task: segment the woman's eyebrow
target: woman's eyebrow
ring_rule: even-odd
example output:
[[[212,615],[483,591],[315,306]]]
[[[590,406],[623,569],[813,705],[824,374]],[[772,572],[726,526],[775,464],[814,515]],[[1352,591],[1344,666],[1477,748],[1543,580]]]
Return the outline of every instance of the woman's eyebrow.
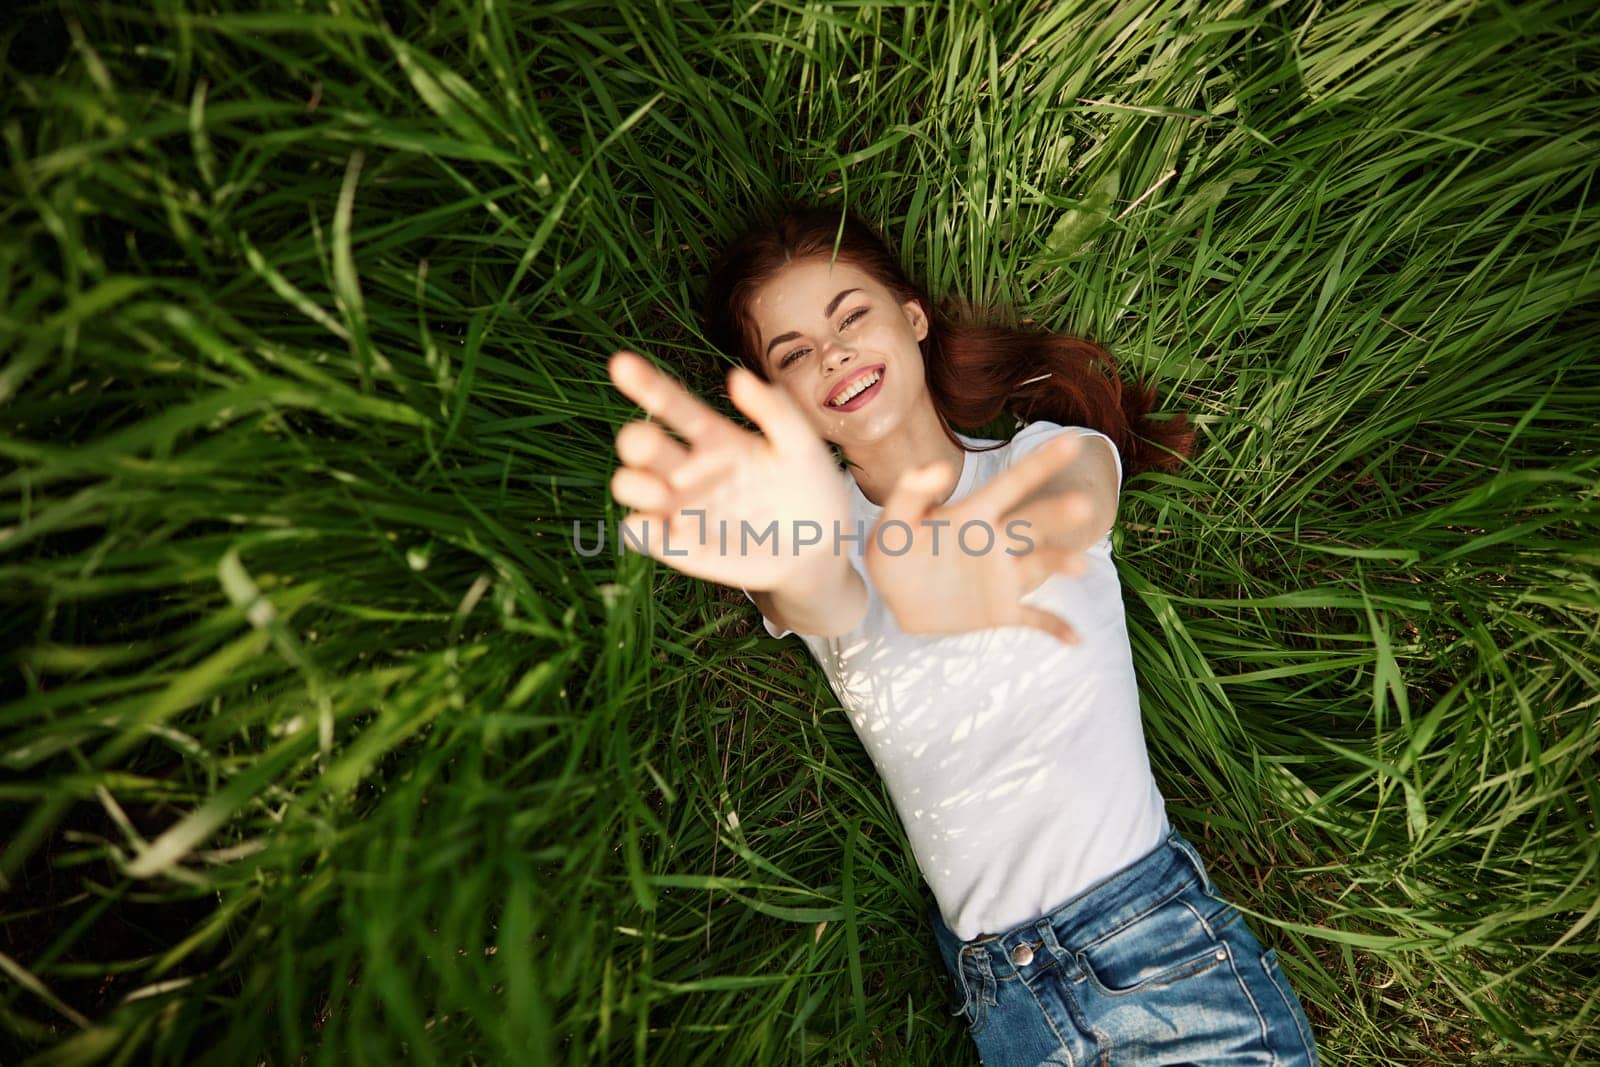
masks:
[[[857,287],[844,289],[834,296],[825,309],[825,317],[831,317],[842,300],[851,292],[862,291]],[[775,346],[800,337],[799,333],[791,331],[774,337],[766,347],[766,354],[770,355]]]

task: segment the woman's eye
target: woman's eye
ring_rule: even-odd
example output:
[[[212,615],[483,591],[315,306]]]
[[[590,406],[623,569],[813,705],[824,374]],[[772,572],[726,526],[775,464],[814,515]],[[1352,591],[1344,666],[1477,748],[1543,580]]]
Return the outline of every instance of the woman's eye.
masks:
[[[785,368],[800,356],[809,351],[807,347],[790,352],[780,361],[779,368]],[[841,328],[847,327],[866,314],[869,309],[861,308],[849,315],[841,324]]]

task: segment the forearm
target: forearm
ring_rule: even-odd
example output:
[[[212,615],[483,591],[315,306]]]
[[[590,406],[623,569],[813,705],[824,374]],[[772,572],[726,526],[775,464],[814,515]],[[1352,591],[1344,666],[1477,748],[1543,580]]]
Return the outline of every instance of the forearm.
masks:
[[[1018,519],[1027,523],[1021,528],[1029,539],[1040,545],[1071,551],[1084,551],[1109,533],[1116,519],[1120,498],[1119,469],[1111,447],[1098,437],[1078,437],[1079,451],[1058,466],[1051,476],[1035,487],[1009,509],[1006,517],[1008,529]],[[1045,447],[1055,446],[1058,451],[1063,446],[1049,441]]]
[[[1109,533],[1116,519],[1117,498],[1086,480],[1076,479],[1044,485],[1020,501],[1007,515],[1006,529],[1019,544],[1023,538],[1037,546],[1080,552],[1090,547]]]
[[[865,582],[845,556],[825,558],[819,571],[804,576],[787,585],[768,591],[751,591],[750,595],[764,615],[786,628],[801,634],[826,637],[838,636],[851,632],[865,616],[868,598]]]

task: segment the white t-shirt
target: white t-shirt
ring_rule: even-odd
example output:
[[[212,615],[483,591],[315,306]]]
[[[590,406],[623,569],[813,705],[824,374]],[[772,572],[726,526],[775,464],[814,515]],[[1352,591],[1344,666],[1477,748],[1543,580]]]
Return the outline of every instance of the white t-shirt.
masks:
[[[852,542],[845,548],[869,590],[866,614],[852,633],[832,638],[797,633],[817,660],[889,790],[915,855],[948,927],[964,940],[1004,931],[1046,913],[1157,847],[1170,831],[1164,803],[1148,763],[1120,585],[1108,536],[1087,550],[1085,575],[1053,575],[1021,599],[1071,622],[1082,642],[1070,647],[1039,630],[1015,625],[947,635],[906,635],[873,587],[862,558],[863,544]],[[1122,464],[1113,441],[1097,431],[1040,420],[1021,428],[1005,448],[967,453],[951,502],[959,500],[1051,438],[1064,432],[1103,437],[1117,459],[1119,495]],[[882,509],[865,498],[848,470],[840,470],[850,487],[855,528],[871,536]],[[1026,546],[997,529],[994,551]],[[940,529],[939,551],[955,550],[953,526]],[[763,617],[766,630],[776,638],[792,633]],[[891,529],[884,543],[898,547],[905,538]],[[957,434],[968,446],[997,443]],[[984,537],[971,535],[967,544],[979,550]]]

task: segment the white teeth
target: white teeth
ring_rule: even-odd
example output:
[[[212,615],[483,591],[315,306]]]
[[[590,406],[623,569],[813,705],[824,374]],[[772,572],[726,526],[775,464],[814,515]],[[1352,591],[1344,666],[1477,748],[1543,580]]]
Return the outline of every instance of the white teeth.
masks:
[[[875,371],[849,387],[837,397],[829,402],[829,406],[839,406],[847,402],[866,389],[881,379],[881,372]]]

